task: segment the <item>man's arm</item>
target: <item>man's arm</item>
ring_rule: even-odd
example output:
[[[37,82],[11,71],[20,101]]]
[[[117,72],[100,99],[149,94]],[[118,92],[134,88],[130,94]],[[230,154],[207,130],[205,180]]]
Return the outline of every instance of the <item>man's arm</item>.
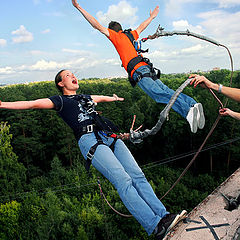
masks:
[[[98,30],[106,36],[109,37],[109,33],[108,29],[104,27],[91,15],[78,4],[77,0],[72,0],[72,2],[73,6],[77,8],[84,17],[92,26],[94,28]]]
[[[124,101],[124,98],[121,98],[119,97],[115,94],[114,93],[112,97],[108,96],[96,95],[91,95],[91,97],[93,100],[93,101],[97,103],[102,102],[107,102],[120,101]]]
[[[1,102],[0,100],[0,109],[7,109],[18,110],[35,109],[52,109],[54,108],[54,104],[53,103],[50,99],[46,98],[45,99],[41,99],[30,101],[25,101],[7,102]]]
[[[205,87],[212,89],[216,91],[220,91],[219,90],[220,85],[217,84],[212,82],[206,78],[206,77],[194,74],[194,75],[189,76],[193,78],[190,84],[192,85],[194,82],[194,86],[195,88],[198,84],[199,85],[204,88],[207,88]],[[240,89],[223,86],[221,88],[221,93],[230,98],[238,102],[240,102]]]
[[[138,28],[136,30],[139,36],[141,32],[144,31],[151,22],[158,14],[159,10],[159,6],[158,6],[152,11],[154,12],[150,11],[150,17],[144,21],[144,22],[140,24]]]

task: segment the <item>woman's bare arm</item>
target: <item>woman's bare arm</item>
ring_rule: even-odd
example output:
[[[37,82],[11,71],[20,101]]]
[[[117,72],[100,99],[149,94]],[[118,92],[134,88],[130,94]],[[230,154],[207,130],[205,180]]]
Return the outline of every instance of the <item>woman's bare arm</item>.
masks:
[[[54,108],[54,104],[53,103],[50,99],[46,98],[42,99],[39,99],[31,101],[24,101],[8,102],[4,102],[0,101],[0,109],[7,109],[18,110],[35,109],[52,109]]]
[[[110,96],[95,95],[91,95],[92,98],[94,102],[98,103],[101,102],[107,102],[120,101],[124,101],[124,98],[121,98],[119,97],[115,94],[114,93],[112,97]]]

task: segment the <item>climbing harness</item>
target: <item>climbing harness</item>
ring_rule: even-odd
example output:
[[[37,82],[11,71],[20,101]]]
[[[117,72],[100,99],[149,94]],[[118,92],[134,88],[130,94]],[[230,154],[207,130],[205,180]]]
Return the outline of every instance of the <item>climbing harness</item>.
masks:
[[[147,50],[142,50],[141,48],[142,44],[142,40],[138,41],[136,40],[131,32],[131,29],[126,29],[128,30],[124,30],[123,32],[128,38],[134,47],[137,52],[138,56],[130,60],[127,66],[128,78],[130,82],[133,87],[144,77],[150,77],[154,80],[156,80],[160,78],[161,72],[159,69],[155,68],[148,58],[143,57],[141,54],[142,53],[148,52],[148,48]],[[150,68],[150,72],[148,73],[142,74],[135,69],[135,66],[141,62],[144,62]],[[137,79],[135,81],[132,77],[133,71],[134,69],[137,75]]]
[[[85,167],[88,172],[96,150],[99,145],[105,145],[102,139],[99,135],[99,133],[106,137],[110,137],[114,138],[114,139],[111,145],[109,146],[112,151],[114,151],[115,144],[118,138],[118,136],[114,133],[112,132],[119,131],[118,127],[114,125],[111,121],[104,117],[99,115],[97,111],[95,111],[95,108],[96,104],[88,98],[82,95],[77,95],[73,97],[81,104],[81,105],[87,112],[91,118],[84,121],[80,124],[78,131],[76,134],[76,138],[79,139],[82,135],[90,133],[94,133],[97,141],[97,143],[92,146],[88,152],[86,156],[87,158],[85,163]]]
[[[97,143],[92,146],[88,152],[86,156],[87,158],[85,166],[85,167],[88,172],[91,165],[92,160],[94,156],[94,154],[96,150],[99,145],[106,145],[101,138],[98,133],[98,132],[94,131],[95,136],[97,140]],[[113,141],[109,147],[114,153],[115,144],[118,138],[116,137],[114,137]],[[101,133],[103,134],[103,132],[99,132]]]
[[[129,39],[133,45],[138,54],[148,52],[149,50],[150,49],[142,50],[142,40],[138,41],[139,40],[135,40],[135,39],[132,33],[131,34],[132,29],[125,29],[123,32]]]
[[[130,82],[133,87],[144,77],[150,77],[154,80],[160,79],[161,71],[153,66],[153,65],[148,58],[143,57],[140,55],[138,55],[138,56],[130,60],[127,66],[128,78]],[[135,69],[135,66],[141,62],[143,62],[147,64],[146,67],[147,65],[150,69],[150,72],[148,73],[143,74]],[[133,72],[137,74],[137,78],[135,81],[132,77],[132,71],[135,70],[135,72]]]

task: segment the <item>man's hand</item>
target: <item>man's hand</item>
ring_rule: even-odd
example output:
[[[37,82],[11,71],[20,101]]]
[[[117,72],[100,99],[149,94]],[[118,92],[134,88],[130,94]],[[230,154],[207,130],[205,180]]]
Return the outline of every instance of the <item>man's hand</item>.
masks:
[[[150,17],[153,19],[158,15],[159,11],[159,6],[157,6],[153,11],[153,13],[150,9]]]
[[[159,10],[159,6],[158,6],[152,11],[150,11],[150,17],[149,17],[136,28],[136,30],[138,34],[139,36],[140,34],[140,33],[144,31],[155,17],[158,15]]]
[[[194,86],[195,88],[198,84],[199,85],[204,88],[208,88],[212,89],[213,88],[213,84],[210,80],[209,81],[206,77],[195,74],[192,74],[188,77],[193,79],[192,80],[190,83],[191,86],[194,82]]]
[[[232,116],[233,114],[232,115],[233,111],[227,108],[223,108],[219,110],[219,114],[223,116]]]
[[[78,2],[76,0],[72,0],[72,3],[74,7],[78,8],[79,6]]]
[[[238,112],[233,111],[227,108],[223,108],[219,110],[219,114],[222,116],[229,116],[237,120],[240,120],[240,113]]]

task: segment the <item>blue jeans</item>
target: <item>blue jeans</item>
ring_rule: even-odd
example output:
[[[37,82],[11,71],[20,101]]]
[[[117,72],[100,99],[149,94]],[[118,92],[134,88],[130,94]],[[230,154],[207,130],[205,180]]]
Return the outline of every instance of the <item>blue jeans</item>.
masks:
[[[154,100],[158,103],[162,103],[167,104],[174,93],[175,91],[169,88],[159,80],[160,79],[154,81],[151,77],[144,77],[138,82],[138,86]],[[181,93],[176,100],[172,107],[174,111],[175,111],[181,115],[182,117],[186,118],[190,108],[191,107],[195,104],[196,104],[196,101],[192,98],[182,93]],[[150,73],[150,68],[147,66],[142,66],[137,69],[137,72],[140,72],[141,74]],[[133,75],[133,78],[136,82],[137,75],[136,70]]]
[[[168,212],[164,206],[155,194],[152,188],[141,169],[138,165],[131,153],[122,140],[118,139],[115,144],[114,153],[109,147],[114,139],[110,137],[106,137],[99,133],[100,136],[106,145],[99,145],[96,150],[91,164],[100,172],[115,186],[122,201],[129,211],[143,227],[149,235],[152,233],[159,222]],[[78,143],[81,151],[85,159],[89,150],[97,141],[93,132],[82,136]]]

